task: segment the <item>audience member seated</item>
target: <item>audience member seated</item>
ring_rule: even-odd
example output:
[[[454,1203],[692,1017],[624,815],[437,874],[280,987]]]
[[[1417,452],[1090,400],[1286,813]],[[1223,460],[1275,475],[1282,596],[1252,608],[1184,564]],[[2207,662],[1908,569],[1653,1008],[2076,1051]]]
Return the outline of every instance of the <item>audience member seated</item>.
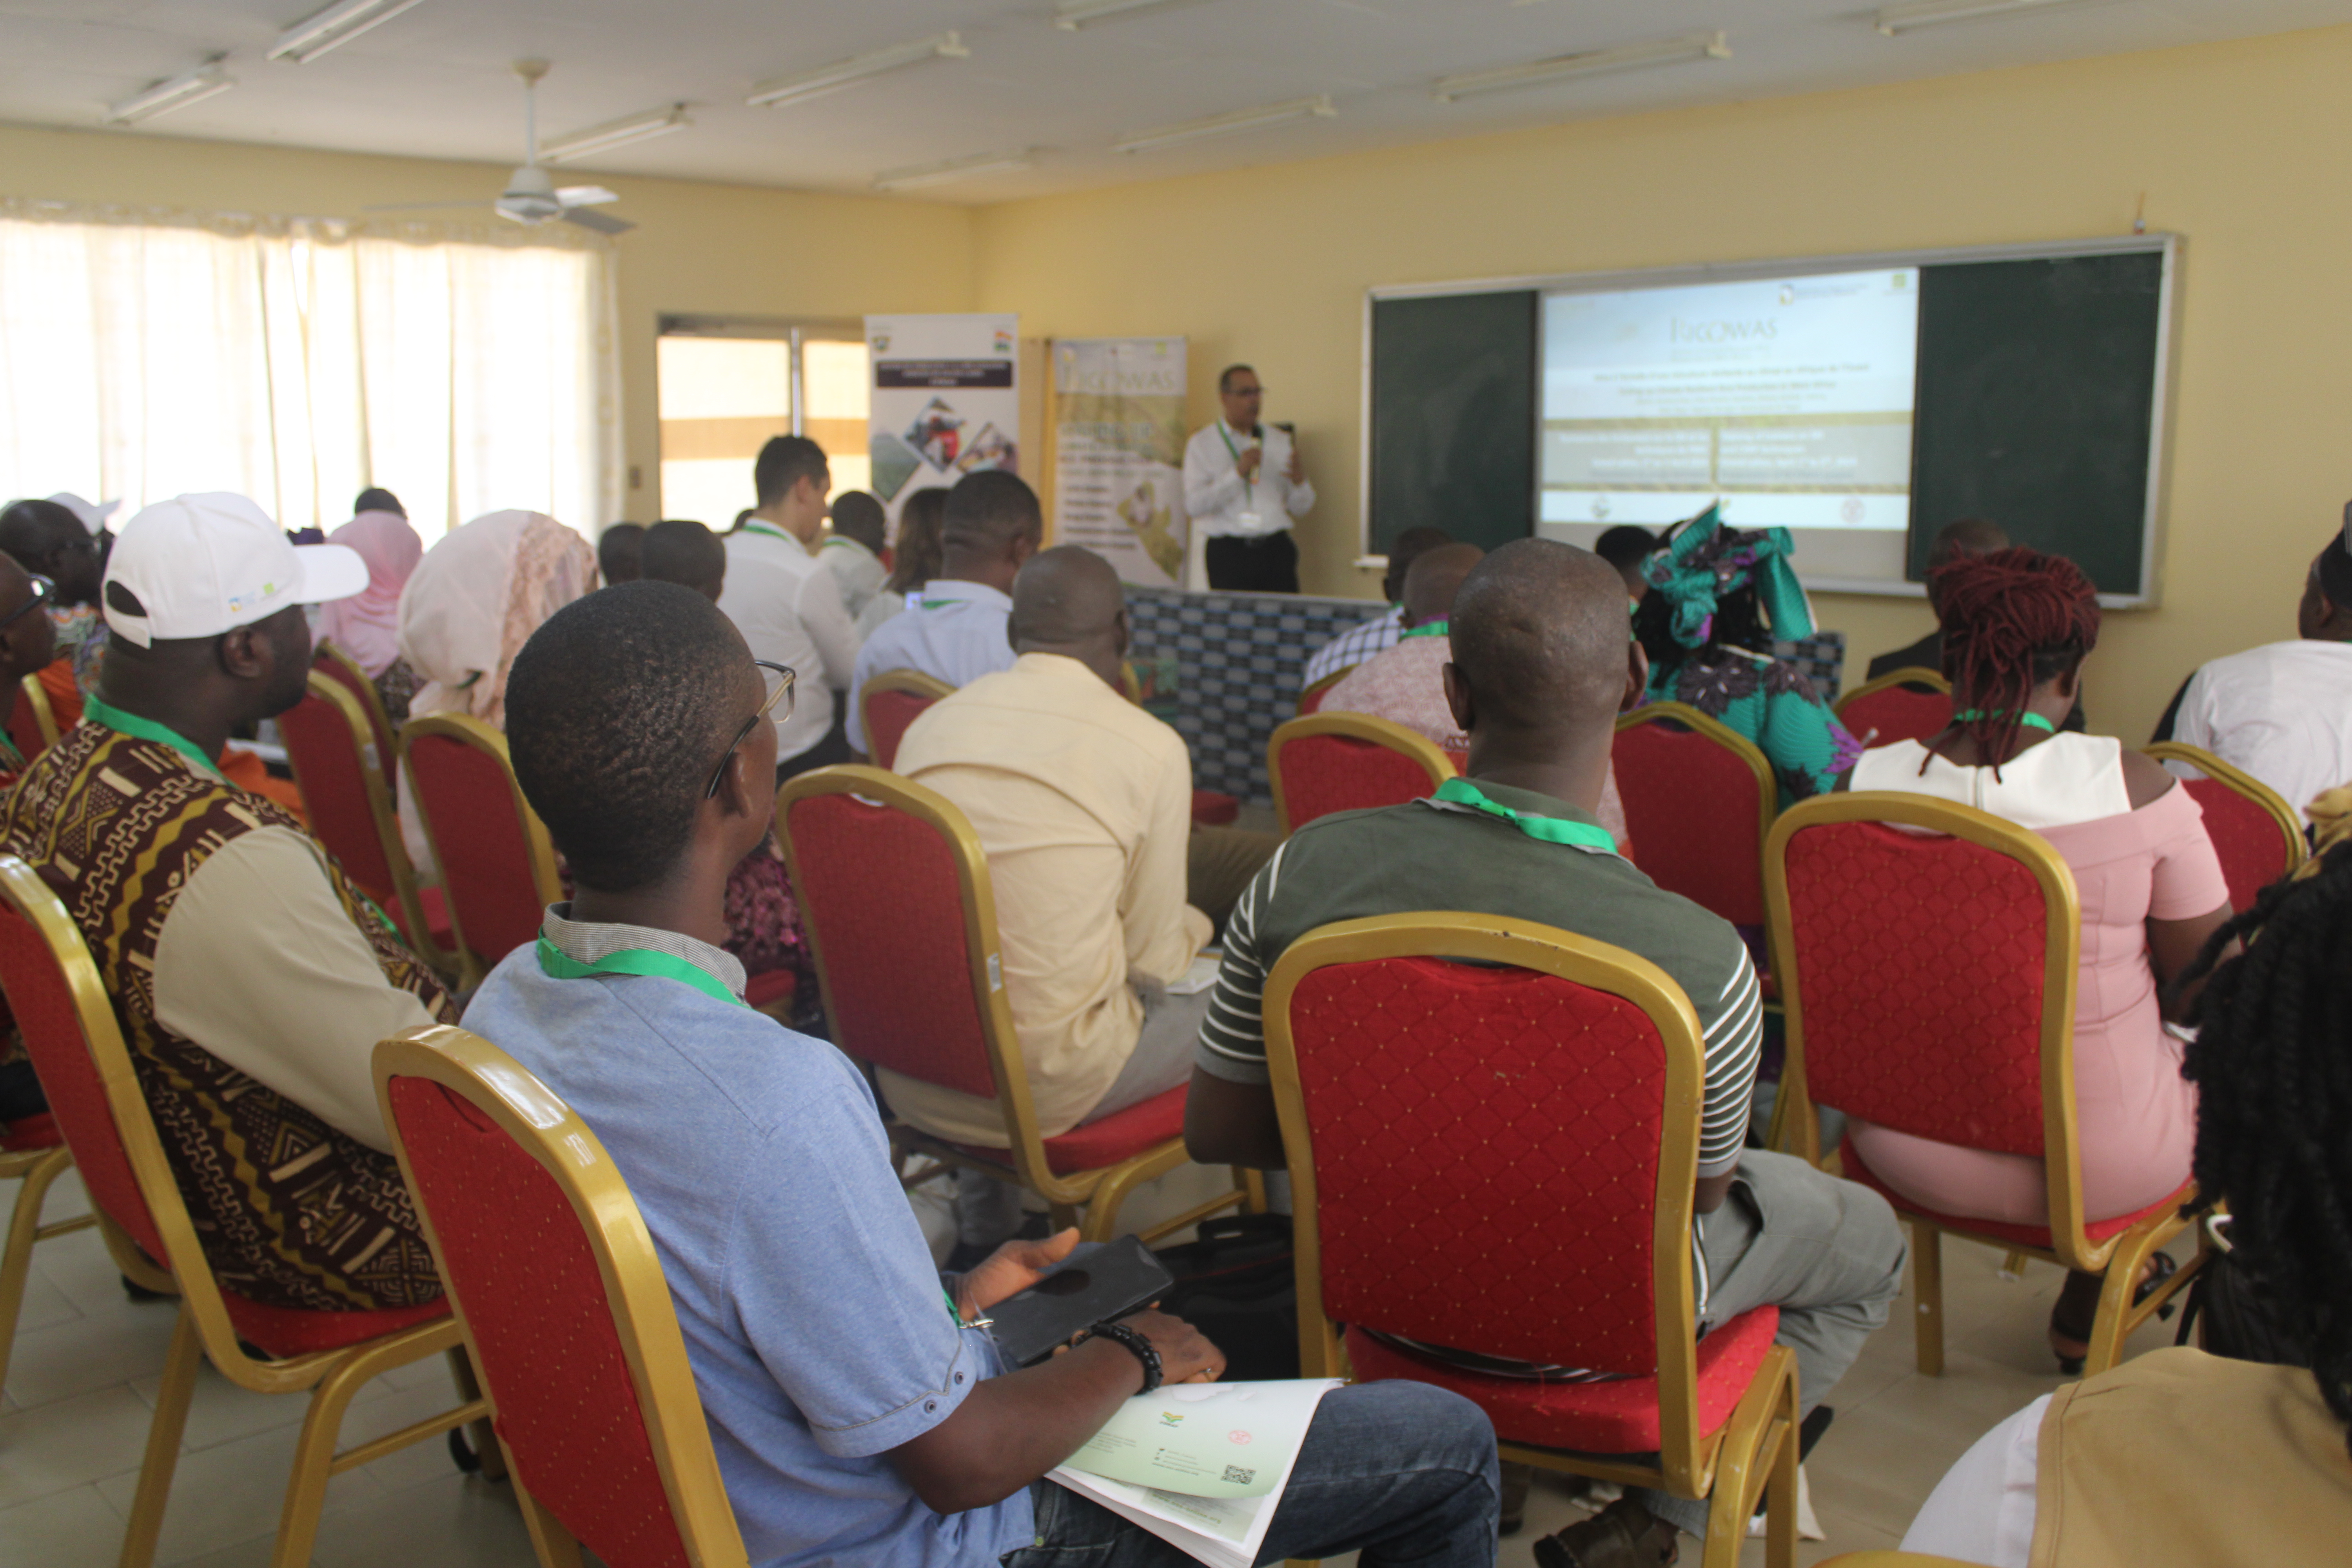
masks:
[[[756,509],[725,542],[729,561],[727,590],[719,605],[736,625],[759,658],[793,668],[800,676],[790,714],[776,721],[780,762],[777,780],[849,759],[837,694],[849,685],[858,648],[857,634],[837,592],[837,580],[820,571],[811,550],[825,520],[831,480],[826,454],[814,440],[785,435],[768,440],[755,462]]]
[[[919,714],[900,742],[896,771],[945,795],[971,822],[989,859],[1009,1002],[1042,1133],[1049,1138],[1184,1084],[1208,994],[1170,994],[1212,934],[1213,922],[1272,849],[1268,836],[1192,826],[1190,755],[1177,731],[1124,698],[1120,679],[1130,628],[1118,576],[1102,558],[1075,546],[1037,554],[1015,581],[1011,622],[1013,667],[972,681]],[[918,1128],[967,1143],[1004,1148],[1007,1135],[996,1103],[883,1071],[881,1090],[895,1110]],[[982,1176],[962,1184],[959,1203],[965,1246],[993,1245],[1020,1223],[1013,1188]],[[961,484],[949,510],[951,548],[962,510]]]
[[[1405,577],[1421,553],[1453,542],[1449,534],[1441,528],[1423,526],[1404,529],[1390,545],[1381,589],[1389,609],[1330,639],[1308,658],[1302,675],[1302,688],[1349,668],[1395,645],[1403,628],[1402,616]]]
[[[2226,881],[2194,799],[2155,763],[2110,738],[2060,732],[2101,627],[2095,587],[2070,561],[2016,548],[1959,560],[1938,573],[1947,667],[1954,675],[1955,724],[1928,745],[1911,740],[1866,752],[1850,787],[1932,795],[1986,811],[2042,835],[2073,868],[2081,901],[2081,952],[2073,1044],[2084,1212],[2090,1222],[2133,1213],[2163,1198],[2188,1180],[2197,1113],[2196,1089],[2180,1077],[2181,1044],[2167,1032],[2158,987],[2181,974],[2204,942],[2231,914]],[[1854,1120],[1848,1133],[1870,1170],[1890,1187],[1933,1211],[2011,1224],[2048,1224],[2042,1158],[1959,1148]],[[2096,1306],[2098,1276],[2072,1275],[2051,1316],[2050,1342],[2063,1363],[2082,1357]]]
[[[407,515],[404,505],[394,493],[384,488],[373,486],[362,489],[354,500],[352,509],[354,516],[367,511],[383,511],[406,519]]]
[[[2207,1351],[2164,1348],[2038,1400],[1993,1428],[1951,1468],[1914,1522],[1903,1548],[1988,1565],[2197,1563],[2202,1568],[2255,1568],[2338,1561],[2352,1518],[2352,1237],[2344,1218],[2352,1209],[2352,850],[2335,848],[2221,930],[2221,941],[2245,938],[2247,950],[2212,971],[2184,1068],[2201,1096],[2193,1165],[2201,1193],[2227,1195],[2229,1253],[2210,1265],[2274,1344],[2234,1343],[2225,1330],[2249,1319],[2205,1316]],[[2210,942],[2193,976],[2210,965],[2220,941]]]
[[[1450,543],[1422,553],[1406,572],[1400,611],[1398,641],[1351,668],[1326,692],[1318,711],[1363,713],[1388,719],[1449,750],[1463,751],[1467,743],[1446,703],[1442,673],[1451,658],[1447,619],[1457,590],[1486,552],[1472,543]]]
[[[1930,607],[1939,618],[1937,626],[1913,645],[1873,658],[1868,667],[1864,680],[1876,680],[1897,670],[1916,668],[1943,673],[1942,652],[1944,638],[1937,576],[1943,568],[1961,560],[1979,557],[2011,547],[2010,540],[1999,524],[1973,517],[1948,523],[1934,536],[1927,563],[1926,589]],[[2079,733],[2086,727],[2080,694],[2060,728]]]
[[[17,685],[26,676],[38,674],[52,663],[56,629],[46,612],[53,588],[47,579],[33,577],[11,556],[0,552],[0,700],[13,701]],[[26,763],[4,728],[0,728],[0,790],[12,784]]]
[[[644,576],[642,551],[646,527],[634,522],[624,521],[612,524],[597,538],[596,548],[599,568],[605,585],[639,580]]]
[[[2169,738],[2209,750],[2275,790],[2291,807],[2300,810],[2324,792],[2352,778],[2352,520],[2346,534],[2331,539],[2309,567],[2296,615],[2297,637],[2216,659],[2199,668],[2175,700]]]
[[[442,1289],[380,1117],[369,1065],[373,1044],[389,1033],[457,1018],[440,985],[317,843],[275,804],[226,783],[215,765],[231,729],[281,713],[304,696],[313,646],[302,606],[361,592],[369,575],[356,553],[333,544],[298,550],[254,503],[238,495],[204,493],[149,506],[124,527],[101,589],[112,644],[84,723],[37,757],[0,808],[0,847],[28,861],[63,901],[93,953],[205,1253],[226,1286],[257,1303],[317,1310],[379,1310],[429,1303]]]
[[[1804,1407],[1819,1405],[1886,1315],[1901,1286],[1906,1246],[1889,1205],[1864,1187],[1826,1175],[1798,1158],[1742,1149],[1762,1037],[1760,989],[1746,945],[1728,923],[1661,889],[1615,853],[1596,818],[1618,711],[1643,689],[1647,660],[1631,638],[1623,583],[1597,555],[1554,542],[1523,539],[1490,553],[1465,580],[1451,615],[1454,659],[1444,677],[1452,710],[1471,742],[1467,774],[1418,803],[1325,816],[1286,840],[1234,910],[1192,1081],[1185,1137],[1196,1161],[1279,1168],[1285,1159],[1267,1069],[1259,1002],[1265,978],[1290,943],[1321,925],[1358,918],[1448,909],[1538,921],[1623,947],[1661,966],[1688,994],[1704,1031],[1707,1068],[1698,1156],[1694,1270],[1700,1321],[1717,1323],[1766,1303],[1780,1307],[1779,1339],[1795,1352]],[[1620,1529],[1657,1552],[1639,1561],[1671,1562],[1672,1526],[1704,1531],[1705,1504],[1643,1492],[1563,1535],[1570,1563],[1635,1562],[1599,1553],[1599,1542]],[[1495,1084],[1494,1114],[1511,1110],[1507,1085]]]
[[[944,498],[942,516],[942,550],[940,567],[901,613],[876,630],[859,651],[853,679],[848,732],[850,747],[862,761],[870,752],[856,695],[877,675],[897,668],[914,669],[956,688],[1012,667],[1015,658],[1007,630],[1013,584],[1024,563],[1036,554],[1043,538],[1043,520],[1038,500],[1029,486],[1010,471],[984,470],[963,477]]]
[[[852,490],[835,498],[830,531],[820,546],[817,558],[836,578],[845,610],[855,624],[889,574],[881,558],[886,545],[887,520],[881,501],[865,491]]]
[[[40,672],[61,729],[79,721],[82,698],[95,690],[108,632],[96,606],[101,581],[100,552],[91,532],[73,511],[52,499],[15,501],[0,513],[0,548],[28,574],[48,579],[53,585],[46,610],[55,631],[55,666]]]
[[[923,585],[940,574],[944,512],[948,491],[934,486],[916,491],[902,500],[890,575],[856,617],[856,627],[861,639],[868,638],[881,625],[898,615]]]
[[[1662,550],[1649,558],[1643,571],[1651,589],[1633,614],[1633,627],[1650,660],[1647,700],[1680,701],[1722,722],[1759,747],[1775,771],[1781,805],[1830,791],[1862,752],[1803,672],[1773,656],[1773,641],[1810,637],[1814,627],[1805,595],[1787,560],[1793,545],[1787,529],[1744,531],[1723,526],[1717,507],[1673,530]]]
[[[367,565],[370,584],[360,594],[320,606],[313,629],[318,641],[331,644],[354,660],[370,679],[392,724],[405,723],[418,680],[414,669],[399,656],[398,613],[401,593],[424,555],[424,544],[394,500],[392,506],[365,508],[329,536],[328,542],[352,549]],[[390,500],[389,491],[364,491],[362,500],[379,496]]]
[[[1182,1564],[1190,1559],[1045,1477],[1148,1382],[1143,1355],[1102,1334],[1026,1371],[1007,1368],[978,1318],[1071,1250],[1076,1233],[1003,1248],[961,1278],[939,1275],[902,1191],[868,1085],[831,1046],[793,1033],[742,1005],[743,972],[719,946],[726,868],[771,835],[775,730],[759,721],[763,678],[740,634],[698,595],[661,583],[624,584],[563,609],[534,637],[512,672],[510,740],[520,785],[575,871],[575,898],[548,911],[543,942],[508,956],[478,994],[467,1023],[518,1058],[584,1118],[627,1182],[659,1252],[731,1508],[751,1561],[765,1564]],[[1495,1543],[1494,1438],[1482,1414],[1442,1391],[1388,1382],[1335,1390],[1319,1408],[1262,1552],[1267,1561],[1360,1552],[1366,1567],[1489,1568]],[[1147,1310],[1127,1318],[1172,1383],[1213,1381],[1224,1358],[1185,1322]]]
[[[666,520],[646,529],[640,549],[640,573],[643,579],[672,583],[702,594],[715,604],[722,595],[729,560],[722,540],[701,522],[688,520]]]
[[[1640,525],[1625,524],[1606,529],[1595,541],[1593,551],[1617,570],[1626,587],[1631,601],[1637,605],[1649,590],[1643,569],[1649,557],[1660,548],[1659,536]]]

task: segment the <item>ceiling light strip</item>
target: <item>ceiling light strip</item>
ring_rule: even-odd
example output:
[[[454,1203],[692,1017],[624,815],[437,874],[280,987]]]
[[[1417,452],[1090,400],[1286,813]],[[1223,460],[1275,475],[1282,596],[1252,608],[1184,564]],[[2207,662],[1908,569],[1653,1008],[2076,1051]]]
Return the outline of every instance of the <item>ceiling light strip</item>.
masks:
[[[307,64],[416,5],[421,0],[341,0],[293,25],[278,36],[267,52],[268,60],[291,59],[296,64]]]
[[[1140,13],[1195,4],[1200,0],[1065,0],[1055,14],[1055,24],[1061,30],[1076,31],[1093,23],[1123,18]]]
[[[1952,23],[1988,19],[2023,12],[2047,10],[2064,5],[2083,4],[2085,0],[1912,0],[1908,3],[1881,6],[1876,15],[1876,30],[1889,37],[1921,28]]]
[[[934,59],[967,58],[970,51],[961,44],[959,35],[952,31],[918,41],[856,56],[808,72],[772,79],[755,86],[744,101],[751,107],[773,107],[804,100],[842,89],[873,77]]]
[[[682,101],[610,121],[547,142],[539,149],[541,162],[560,163],[623,147],[690,127],[692,122]]]
[[[105,123],[129,126],[189,106],[236,86],[236,79],[227,76],[223,66],[226,56],[216,56],[192,70],[157,83],[132,97],[110,106],[105,112]]]
[[[1433,97],[1443,101],[1490,92],[1540,86],[1617,72],[1733,58],[1725,31],[1711,31],[1652,43],[1559,57],[1518,65],[1440,78],[1432,89]]]
[[[874,175],[871,187],[878,191],[896,191],[926,186],[987,173],[1024,170],[1033,167],[1033,150],[1024,149],[1013,152],[987,153],[885,171]]]
[[[1245,110],[1163,127],[1125,133],[1113,142],[1113,151],[1128,154],[1310,118],[1334,118],[1339,113],[1328,94],[1249,110]]]

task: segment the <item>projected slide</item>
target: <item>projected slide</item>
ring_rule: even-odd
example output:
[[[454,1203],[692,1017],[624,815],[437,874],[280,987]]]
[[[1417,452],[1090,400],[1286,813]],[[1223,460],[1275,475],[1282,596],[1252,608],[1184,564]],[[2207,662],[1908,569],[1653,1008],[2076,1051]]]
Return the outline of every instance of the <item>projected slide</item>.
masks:
[[[1560,292],[1544,298],[1539,519],[1550,524],[1666,523],[1693,514],[1720,497],[1734,526],[1899,531],[1908,527],[1919,273],[1913,268],[1595,293]]]

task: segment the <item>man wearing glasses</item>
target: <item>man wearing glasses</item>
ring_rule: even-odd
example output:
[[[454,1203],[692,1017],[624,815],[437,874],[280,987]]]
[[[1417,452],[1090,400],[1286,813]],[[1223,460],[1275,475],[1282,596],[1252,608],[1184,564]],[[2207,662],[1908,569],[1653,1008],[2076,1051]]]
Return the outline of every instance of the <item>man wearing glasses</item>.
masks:
[[[1235,363],[1220,374],[1219,391],[1224,415],[1219,422],[1192,435],[1182,463],[1185,500],[1192,528],[1203,538],[1208,586],[1220,592],[1298,593],[1297,552],[1289,526],[1313,508],[1316,493],[1305,476],[1290,426],[1260,423],[1264,389],[1253,367]]]

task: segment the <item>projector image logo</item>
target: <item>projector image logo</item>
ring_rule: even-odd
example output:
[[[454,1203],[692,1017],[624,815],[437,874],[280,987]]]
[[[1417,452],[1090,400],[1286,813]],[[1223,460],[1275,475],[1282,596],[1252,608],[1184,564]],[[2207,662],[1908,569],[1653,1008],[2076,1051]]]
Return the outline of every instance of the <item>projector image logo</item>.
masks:
[[[1769,342],[1776,339],[1778,323],[1772,321],[1740,321],[1722,320],[1693,321],[1676,317],[1671,321],[1671,338],[1674,342],[1715,344],[1745,342]]]

